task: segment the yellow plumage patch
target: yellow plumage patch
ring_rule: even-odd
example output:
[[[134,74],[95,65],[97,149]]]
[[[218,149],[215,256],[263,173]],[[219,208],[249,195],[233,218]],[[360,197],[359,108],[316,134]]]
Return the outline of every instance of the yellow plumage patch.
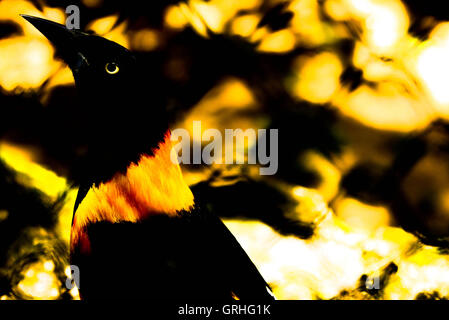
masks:
[[[77,244],[81,244],[81,250],[89,250],[90,246],[85,231],[85,227],[92,223],[103,221],[115,223],[127,221],[136,222],[154,214],[164,214],[172,216],[183,210],[190,210],[194,204],[193,194],[184,180],[178,163],[171,162],[172,143],[168,131],[164,140],[153,152],[155,156],[143,155],[137,164],[131,164],[128,168],[126,174],[118,173],[108,182],[91,188],[79,206],[75,214],[72,227],[71,246],[72,250]]]

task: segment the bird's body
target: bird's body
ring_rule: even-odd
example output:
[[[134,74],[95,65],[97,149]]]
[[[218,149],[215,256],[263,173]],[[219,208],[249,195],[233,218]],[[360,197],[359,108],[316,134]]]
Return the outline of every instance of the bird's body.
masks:
[[[170,160],[171,144],[169,133],[153,152],[153,156],[143,155],[138,162],[129,166],[125,173],[118,173],[108,181],[92,187],[80,203],[75,213],[72,226],[71,251],[71,261],[82,270],[82,296],[86,298],[117,298],[194,299],[220,300],[234,297],[252,299],[265,299],[269,297],[267,285],[241,247],[219,218],[195,205],[193,194],[183,179],[179,165]]]
[[[102,298],[145,298],[186,300],[207,299],[255,299],[272,300],[272,296],[266,283],[250,259],[233,236],[219,218],[196,203],[193,195],[183,178],[179,165],[171,159],[172,146],[165,113],[162,107],[154,105],[148,114],[150,101],[148,91],[144,86],[137,61],[129,51],[119,45],[98,36],[67,30],[64,26],[42,19],[24,16],[55,45],[60,55],[72,69],[80,97],[80,133],[89,139],[89,146],[80,167],[81,185],[74,211],[71,239],[71,263],[78,266],[80,271],[80,294],[83,299]]]

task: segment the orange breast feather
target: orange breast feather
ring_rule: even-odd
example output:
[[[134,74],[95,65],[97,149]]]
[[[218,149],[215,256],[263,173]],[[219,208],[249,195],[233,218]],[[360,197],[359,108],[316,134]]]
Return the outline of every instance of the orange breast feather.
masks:
[[[154,214],[176,215],[180,210],[190,210],[194,204],[193,194],[183,179],[179,165],[171,161],[172,144],[170,140],[170,135],[168,131],[164,140],[154,152],[154,156],[143,155],[137,164],[131,164],[128,168],[126,174],[117,173],[108,183],[103,183],[96,187],[92,187],[77,209],[73,221],[71,237],[71,249],[78,245],[82,251],[90,251],[90,243],[84,229],[90,224],[101,221],[116,223],[125,221],[136,222]]]

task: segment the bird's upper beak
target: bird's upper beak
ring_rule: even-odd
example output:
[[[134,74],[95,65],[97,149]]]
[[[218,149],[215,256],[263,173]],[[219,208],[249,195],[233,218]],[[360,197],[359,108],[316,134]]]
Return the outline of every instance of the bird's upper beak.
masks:
[[[67,29],[66,26],[44,19],[27,15],[20,15],[40,31],[54,46],[58,55],[66,62],[75,73],[84,65],[88,65],[88,62],[85,56],[80,49],[79,41],[81,37],[86,36],[82,32],[74,30]]]

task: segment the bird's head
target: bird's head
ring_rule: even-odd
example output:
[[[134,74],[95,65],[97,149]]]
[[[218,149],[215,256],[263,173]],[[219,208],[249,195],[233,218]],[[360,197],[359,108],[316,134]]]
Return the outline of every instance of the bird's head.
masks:
[[[139,68],[136,60],[133,54],[128,50],[122,46],[97,35],[80,31],[75,29],[69,30],[63,25],[41,18],[25,15],[21,16],[28,21],[42,33],[52,44],[56,50],[57,55],[69,66],[73,73],[77,87],[84,92],[95,90],[95,96],[105,99],[124,91],[124,86],[135,82],[138,78]],[[115,88],[120,88],[120,91],[114,91]]]
[[[126,169],[130,162],[136,162],[142,153],[151,153],[152,148],[156,147],[166,132],[167,128],[165,109],[157,100],[157,94],[151,94],[151,88],[146,77],[132,52],[120,45],[97,35],[76,30],[69,30],[63,25],[45,19],[25,15],[21,16],[40,31],[52,44],[56,48],[56,53],[70,68],[74,76],[79,98],[79,107],[75,115],[69,115],[76,118],[80,128],[80,135],[86,138],[87,149],[86,154],[82,156],[84,162],[89,164],[85,169],[94,181],[103,181],[110,177],[114,172]]]

